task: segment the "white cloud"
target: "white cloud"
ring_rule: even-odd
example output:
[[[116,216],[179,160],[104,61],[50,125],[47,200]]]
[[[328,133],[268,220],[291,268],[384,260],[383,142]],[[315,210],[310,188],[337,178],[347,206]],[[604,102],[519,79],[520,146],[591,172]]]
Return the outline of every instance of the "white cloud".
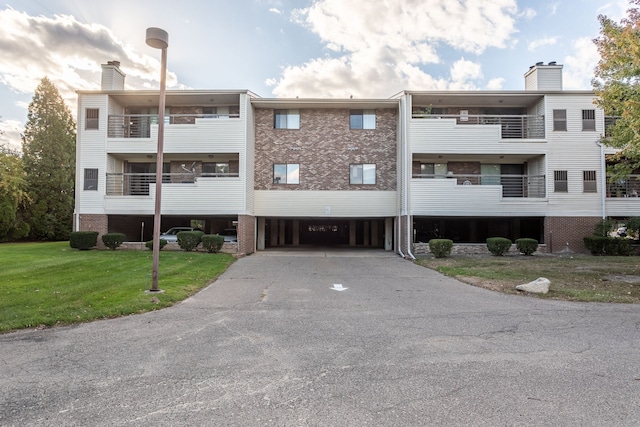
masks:
[[[572,43],[574,54],[564,57],[563,83],[564,89],[591,89],[591,82],[594,70],[600,57],[596,47],[591,38],[587,37],[583,37],[576,40]]]
[[[301,65],[292,65],[285,68],[273,91],[276,96],[348,96],[385,97],[399,90],[413,87],[425,89],[461,88],[470,86],[469,81],[479,74],[479,66],[474,68],[471,62],[456,62],[450,69],[457,75],[446,79],[432,77],[423,70],[424,66],[441,62],[436,48],[443,45],[474,54],[480,54],[488,48],[506,48],[511,42],[510,38],[516,31],[515,26],[518,10],[515,0],[464,0],[460,1],[438,0],[427,2],[408,0],[381,3],[368,0],[319,0],[307,8],[294,10],[292,18],[319,36],[329,53],[328,57],[312,59]]]
[[[501,90],[505,82],[505,79],[501,77],[497,78],[490,79],[486,86],[487,91],[488,90]]]
[[[269,12],[274,13],[280,15],[283,13],[282,11],[277,8],[273,7],[275,8],[271,8],[270,7]]]
[[[527,47],[529,51],[534,51],[543,46],[555,45],[558,41],[558,37],[553,36],[555,37],[547,37],[539,39],[534,40],[530,42],[529,43]]]
[[[534,9],[528,8],[527,8],[520,14],[524,19],[529,20],[533,19],[537,14],[537,13]]]
[[[21,151],[21,135],[24,130],[23,124],[16,120],[8,120],[0,119],[0,146],[4,146],[13,150]]]

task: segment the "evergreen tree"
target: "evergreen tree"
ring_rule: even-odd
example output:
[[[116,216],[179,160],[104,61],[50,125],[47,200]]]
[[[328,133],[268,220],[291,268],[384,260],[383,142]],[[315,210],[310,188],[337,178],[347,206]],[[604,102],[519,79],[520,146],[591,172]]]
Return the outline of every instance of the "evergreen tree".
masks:
[[[49,79],[44,77],[38,86],[28,110],[28,119],[23,137],[23,159],[29,204],[24,213],[24,217],[30,227],[30,238],[41,240],[67,240],[72,229],[74,204],[75,158],[75,124],[70,111],[64,102],[57,89]]]
[[[640,10],[634,6],[627,11],[627,16],[618,23],[603,15],[598,16],[601,27],[600,36],[594,40],[601,58],[595,70],[595,76],[592,83],[599,98],[596,102],[604,111],[607,116],[617,117],[615,124],[607,129],[607,138],[602,142],[621,150],[613,159],[618,163],[608,171],[614,175],[612,179],[621,179],[640,168]],[[640,5],[640,0],[630,0],[631,5]]]
[[[28,234],[29,228],[27,224],[22,221],[17,209],[26,201],[26,183],[21,159],[18,153],[1,146],[0,147],[0,241],[6,241],[18,239],[24,237]]]

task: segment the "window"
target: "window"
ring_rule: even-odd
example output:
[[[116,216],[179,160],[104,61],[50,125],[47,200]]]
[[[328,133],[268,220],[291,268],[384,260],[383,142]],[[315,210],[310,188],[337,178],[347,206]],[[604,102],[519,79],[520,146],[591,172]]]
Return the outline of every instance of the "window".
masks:
[[[217,107],[203,107],[203,114],[204,118],[215,118],[217,115]]]
[[[299,164],[274,164],[273,184],[299,184]]]
[[[436,163],[420,163],[420,173],[423,178],[444,178],[447,173],[447,164],[445,163],[440,164]]]
[[[582,110],[582,130],[585,131],[594,131],[596,130],[595,125],[595,110],[591,109],[589,110]]]
[[[376,119],[375,110],[350,110],[350,129],[376,129]]]
[[[299,110],[275,110],[274,119],[274,128],[279,129],[300,129],[300,115]]]
[[[95,108],[87,108],[85,111],[85,130],[99,130],[99,109]]]
[[[567,192],[568,190],[567,171],[554,171],[554,191],[557,192]]]
[[[84,190],[97,191],[98,183],[98,168],[84,168]]]
[[[553,110],[553,130],[556,131],[567,131],[567,125],[566,110]]]
[[[376,184],[376,164],[351,164],[350,167],[350,184]]]
[[[229,173],[229,162],[203,162],[202,167],[202,171],[203,175],[207,176],[211,176],[228,175]]]
[[[583,171],[583,192],[588,193],[596,193],[597,191],[596,171]]]

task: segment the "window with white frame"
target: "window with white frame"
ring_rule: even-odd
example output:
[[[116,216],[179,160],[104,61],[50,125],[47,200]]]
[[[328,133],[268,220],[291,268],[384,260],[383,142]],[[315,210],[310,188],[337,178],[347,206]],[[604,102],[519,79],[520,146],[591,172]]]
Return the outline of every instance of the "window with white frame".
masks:
[[[85,130],[99,130],[99,108],[87,108],[85,111]]]
[[[98,168],[84,168],[84,190],[94,191],[98,191]]]
[[[556,131],[567,131],[567,119],[566,110],[553,110],[553,130]]]
[[[585,131],[594,131],[596,130],[595,119],[595,111],[594,109],[590,109],[588,110],[582,110],[582,130]]]
[[[568,174],[566,170],[554,171],[554,192],[568,192]]]
[[[597,193],[597,187],[596,172],[594,169],[589,171],[583,171],[583,192],[588,193]]]
[[[299,110],[293,110],[274,110],[274,128],[279,129],[300,129],[300,114]]]
[[[376,129],[376,115],[375,110],[350,110],[350,129]]]
[[[273,184],[299,184],[300,177],[299,176],[300,168],[300,164],[274,164],[273,173]]]
[[[364,184],[371,185],[376,183],[376,164],[350,164],[350,184]]]

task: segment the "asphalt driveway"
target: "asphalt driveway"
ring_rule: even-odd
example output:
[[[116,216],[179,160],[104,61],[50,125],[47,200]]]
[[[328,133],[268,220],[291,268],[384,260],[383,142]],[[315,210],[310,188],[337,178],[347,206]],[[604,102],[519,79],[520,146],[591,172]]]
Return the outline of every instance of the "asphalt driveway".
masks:
[[[175,307],[151,313],[69,327],[0,335],[0,426],[42,425],[143,426],[270,426],[585,425],[640,426],[640,306],[568,303],[494,293],[458,282],[383,252],[359,256],[320,253],[262,254],[240,259],[214,284]],[[335,284],[349,289],[337,292]]]

